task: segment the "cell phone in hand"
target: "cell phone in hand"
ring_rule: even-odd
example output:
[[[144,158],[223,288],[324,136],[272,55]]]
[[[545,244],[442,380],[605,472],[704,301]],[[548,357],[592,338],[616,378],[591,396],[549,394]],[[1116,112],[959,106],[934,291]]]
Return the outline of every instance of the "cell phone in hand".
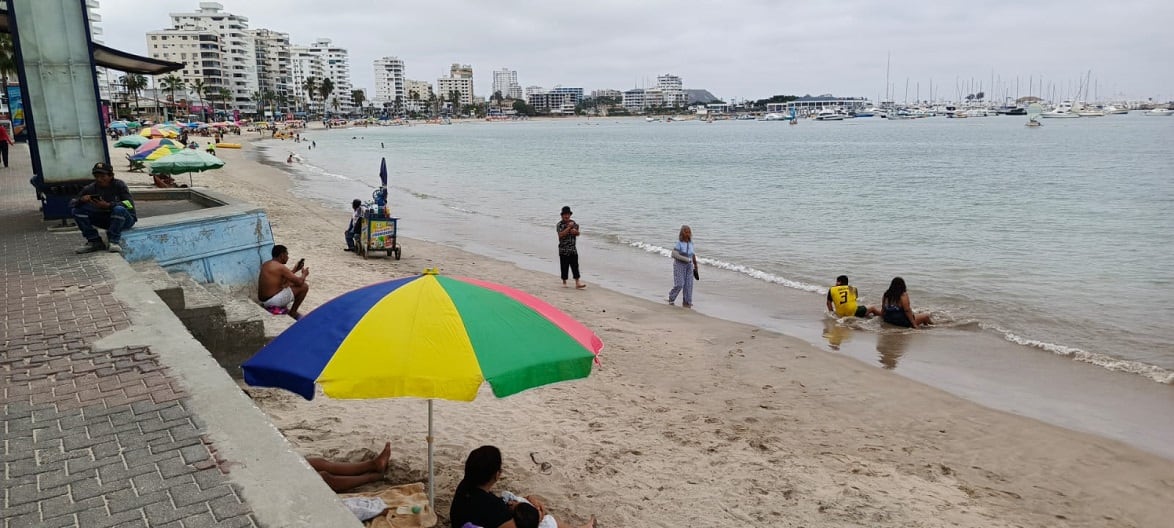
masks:
[[[299,271],[304,267],[305,259],[303,258],[297,262],[293,270],[294,272]]]

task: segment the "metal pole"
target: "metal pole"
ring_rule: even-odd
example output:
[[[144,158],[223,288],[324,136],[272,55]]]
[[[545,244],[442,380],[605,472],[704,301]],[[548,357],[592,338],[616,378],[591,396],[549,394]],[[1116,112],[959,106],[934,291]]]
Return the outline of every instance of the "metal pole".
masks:
[[[426,439],[428,446],[428,486],[429,508],[435,515],[435,490],[434,485],[435,481],[433,459],[433,399],[428,399],[428,434]]]

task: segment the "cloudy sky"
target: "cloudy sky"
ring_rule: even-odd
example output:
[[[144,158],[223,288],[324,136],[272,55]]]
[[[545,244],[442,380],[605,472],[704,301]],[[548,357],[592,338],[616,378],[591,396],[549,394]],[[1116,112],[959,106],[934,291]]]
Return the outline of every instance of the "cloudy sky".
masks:
[[[917,96],[928,99],[931,82],[935,96],[965,95],[980,86],[989,93],[1016,95],[1028,95],[1028,83],[1043,78],[1045,95],[1072,93],[1089,70],[1100,98],[1174,99],[1174,2],[1167,0],[991,0],[984,1],[756,0],[593,0],[575,3],[555,0],[221,0],[227,12],[248,17],[250,27],[289,32],[292,42],[306,44],[325,37],[350,50],[353,85],[372,91],[374,58],[394,55],[404,60],[408,78],[434,82],[456,61],[474,66],[477,95],[489,95],[493,69],[516,69],[521,85],[624,89],[653,85],[658,74],[671,73],[682,77],[686,88],[706,88],[722,99],[763,98],[775,94],[836,94],[877,98],[885,95],[886,57],[891,55],[890,87],[897,102]],[[100,0],[106,44],[128,51],[146,54],[145,32],[170,27],[169,12],[195,12],[199,0]]]

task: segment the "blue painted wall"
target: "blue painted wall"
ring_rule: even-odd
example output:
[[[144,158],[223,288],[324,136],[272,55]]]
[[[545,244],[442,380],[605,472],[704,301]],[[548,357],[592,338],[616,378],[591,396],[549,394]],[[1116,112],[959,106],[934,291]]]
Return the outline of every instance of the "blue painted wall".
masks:
[[[168,272],[185,272],[198,282],[219,284],[233,289],[249,286],[255,286],[262,263],[270,259],[273,240],[270,224],[263,210],[254,206],[241,204],[216,207],[191,212],[144,218],[122,236],[123,255],[129,261],[154,260]]]

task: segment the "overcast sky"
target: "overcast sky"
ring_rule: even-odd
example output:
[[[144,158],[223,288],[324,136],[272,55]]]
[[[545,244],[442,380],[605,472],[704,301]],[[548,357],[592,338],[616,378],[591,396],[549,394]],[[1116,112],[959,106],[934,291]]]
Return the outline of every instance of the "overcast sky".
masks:
[[[723,99],[762,98],[777,94],[832,94],[876,99],[885,95],[886,57],[891,54],[890,83],[895,101],[910,100],[928,98],[931,82],[936,96],[965,95],[980,85],[989,93],[1003,93],[1027,95],[1029,79],[1056,88],[1058,96],[1074,90],[1089,70],[1100,98],[1174,98],[1174,0],[989,0],[985,1],[755,0],[592,0],[574,3],[555,0],[221,0],[227,12],[248,17],[250,27],[287,32],[294,43],[307,44],[324,37],[349,50],[353,85],[373,91],[373,59],[395,55],[404,61],[408,78],[434,82],[455,62],[473,65],[476,95],[489,96],[493,70],[505,67],[517,71],[520,85],[626,89],[654,85],[657,74],[671,73],[681,77],[686,88],[705,88]],[[196,12],[199,0],[100,0],[106,44],[146,55],[145,32],[170,27],[169,12]]]

